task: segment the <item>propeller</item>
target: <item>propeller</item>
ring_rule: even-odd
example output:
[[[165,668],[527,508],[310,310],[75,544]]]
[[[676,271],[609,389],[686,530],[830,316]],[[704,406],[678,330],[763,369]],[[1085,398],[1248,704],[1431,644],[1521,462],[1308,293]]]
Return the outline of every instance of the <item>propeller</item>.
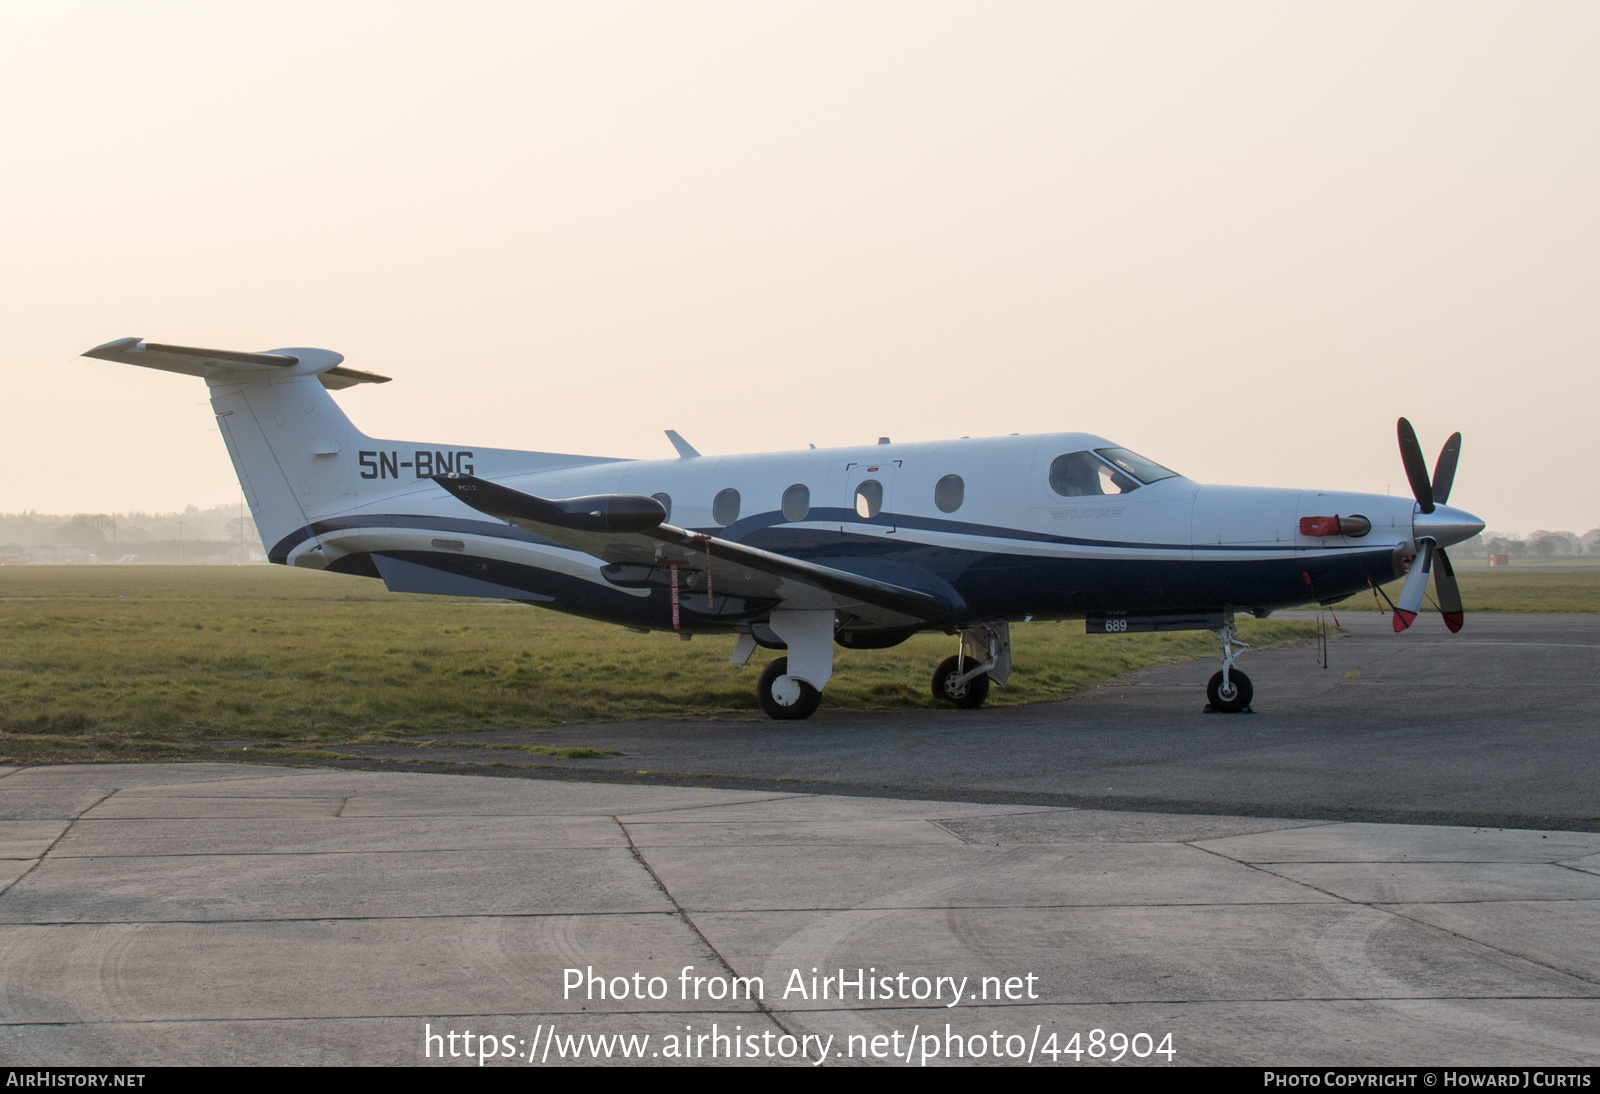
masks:
[[[1455,574],[1444,545],[1459,542],[1482,530],[1483,524],[1475,518],[1446,506],[1453,483],[1460,451],[1461,433],[1453,433],[1442,448],[1430,478],[1417,436],[1407,418],[1398,419],[1397,430],[1403,465],[1420,513],[1412,522],[1418,550],[1393,613],[1393,629],[1400,633],[1414,622],[1425,595],[1429,576],[1433,576],[1439,607],[1446,626],[1453,634],[1463,628],[1464,612]]]

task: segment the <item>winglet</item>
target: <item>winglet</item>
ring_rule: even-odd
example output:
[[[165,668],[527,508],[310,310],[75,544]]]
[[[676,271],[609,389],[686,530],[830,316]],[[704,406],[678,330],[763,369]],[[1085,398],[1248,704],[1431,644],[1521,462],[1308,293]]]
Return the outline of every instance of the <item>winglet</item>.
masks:
[[[680,435],[677,431],[669,429],[664,433],[682,458],[689,458],[698,457],[702,455]]]

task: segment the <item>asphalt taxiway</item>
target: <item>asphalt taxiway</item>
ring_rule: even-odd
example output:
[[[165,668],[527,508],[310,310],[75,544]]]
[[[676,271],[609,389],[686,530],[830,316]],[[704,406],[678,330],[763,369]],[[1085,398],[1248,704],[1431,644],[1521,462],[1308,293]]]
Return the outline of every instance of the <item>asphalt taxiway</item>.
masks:
[[[1061,702],[1006,708],[859,713],[822,709],[806,723],[775,723],[764,719],[637,722],[470,735],[472,748],[376,746],[356,750],[375,760],[495,775],[489,764],[512,764],[531,776],[610,778],[771,790],[1312,819],[1600,829],[1600,615],[1472,615],[1462,633],[1450,635],[1431,614],[1400,636],[1377,613],[1344,613],[1345,636],[1330,638],[1326,669],[1311,645],[1250,652],[1239,662],[1255,682],[1254,714],[1204,714],[1204,685],[1218,664],[1205,660],[1153,669]],[[619,751],[611,758],[548,762],[515,750],[527,744]],[[1019,631],[1016,658],[1026,666],[1025,631]]]

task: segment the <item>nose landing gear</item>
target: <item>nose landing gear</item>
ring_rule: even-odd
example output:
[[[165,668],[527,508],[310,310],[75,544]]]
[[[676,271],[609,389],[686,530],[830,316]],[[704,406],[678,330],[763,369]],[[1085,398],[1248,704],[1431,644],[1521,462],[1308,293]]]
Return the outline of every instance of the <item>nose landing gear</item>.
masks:
[[[1248,676],[1234,667],[1235,660],[1249,646],[1238,639],[1234,615],[1229,611],[1224,617],[1224,625],[1218,632],[1223,648],[1223,669],[1213,675],[1207,686],[1208,710],[1221,713],[1240,713],[1249,710],[1253,695],[1253,686]]]

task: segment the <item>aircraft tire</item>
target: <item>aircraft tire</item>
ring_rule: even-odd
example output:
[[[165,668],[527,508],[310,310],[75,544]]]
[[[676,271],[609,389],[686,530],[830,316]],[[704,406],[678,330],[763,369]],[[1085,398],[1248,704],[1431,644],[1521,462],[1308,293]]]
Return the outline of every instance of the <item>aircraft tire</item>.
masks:
[[[1250,706],[1253,695],[1253,686],[1248,676],[1234,668],[1229,674],[1232,694],[1228,696],[1222,695],[1223,674],[1220,670],[1212,677],[1207,686],[1207,698],[1213,710],[1223,713],[1240,713]]]
[[[810,684],[799,680],[792,681],[799,689],[799,697],[786,704],[773,693],[779,679],[787,675],[787,657],[780,657],[770,662],[763,671],[758,682],[757,697],[762,710],[770,717],[776,720],[801,720],[810,717],[820,705],[820,692]]]
[[[988,696],[991,680],[987,674],[982,674],[958,686],[954,681],[960,674],[960,659],[952,655],[940,663],[932,676],[932,694],[937,699],[949,702],[962,709],[976,709],[982,706]]]

